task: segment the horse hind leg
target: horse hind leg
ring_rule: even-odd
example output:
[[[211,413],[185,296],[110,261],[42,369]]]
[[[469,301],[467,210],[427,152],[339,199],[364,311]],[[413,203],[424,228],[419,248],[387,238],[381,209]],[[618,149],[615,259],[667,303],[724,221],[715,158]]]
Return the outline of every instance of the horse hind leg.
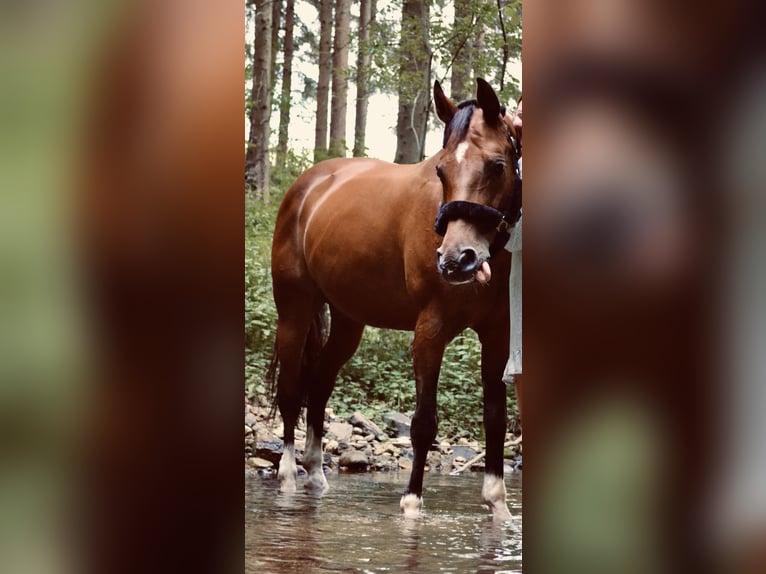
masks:
[[[306,360],[311,354],[311,342],[318,337],[317,329],[318,305],[304,295],[293,297],[290,305],[285,305],[280,311],[277,326],[276,349],[279,366],[276,400],[284,424],[284,449],[279,465],[278,476],[281,492],[291,493],[296,491],[297,469],[295,455],[295,429],[306,395],[305,376]]]
[[[332,307],[330,336],[320,355],[317,371],[308,387],[307,420],[307,437],[303,463],[308,473],[306,489],[318,493],[325,491],[329,487],[323,470],[323,455],[322,442],[325,407],[333,389],[340,368],[347,362],[357,349],[365,326],[351,320]]]

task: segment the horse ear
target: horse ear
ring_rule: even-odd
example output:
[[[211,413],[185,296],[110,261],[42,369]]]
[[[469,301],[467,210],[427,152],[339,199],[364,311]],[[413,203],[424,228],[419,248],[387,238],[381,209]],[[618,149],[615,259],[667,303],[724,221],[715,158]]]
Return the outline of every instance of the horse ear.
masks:
[[[477,78],[477,99],[479,107],[483,110],[484,119],[487,124],[492,125],[496,125],[499,121],[501,110],[499,101],[492,87],[482,78]]]
[[[438,81],[435,81],[433,90],[436,112],[439,118],[447,125],[449,124],[458,109],[455,103],[450,100],[444,93]]]

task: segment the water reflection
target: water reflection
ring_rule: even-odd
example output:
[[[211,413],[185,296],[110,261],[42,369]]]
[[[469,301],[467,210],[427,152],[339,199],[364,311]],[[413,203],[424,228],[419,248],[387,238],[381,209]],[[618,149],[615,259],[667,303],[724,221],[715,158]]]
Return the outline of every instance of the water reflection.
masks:
[[[258,478],[248,479],[246,486],[246,571],[269,574],[327,572],[377,573],[382,572],[487,572],[508,573],[521,571],[521,475],[506,476],[513,521],[496,525],[481,500],[481,475],[477,474],[456,477],[427,475],[425,495],[425,516],[420,519],[406,519],[398,513],[399,498],[408,478],[406,473],[379,473],[357,475],[337,474],[329,476],[330,489],[322,498],[299,491],[293,495],[278,494],[276,479]]]

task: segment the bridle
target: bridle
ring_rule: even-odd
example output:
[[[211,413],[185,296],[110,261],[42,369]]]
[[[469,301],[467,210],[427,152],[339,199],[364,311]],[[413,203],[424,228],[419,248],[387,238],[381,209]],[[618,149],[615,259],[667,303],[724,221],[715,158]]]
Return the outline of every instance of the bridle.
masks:
[[[511,131],[506,127],[508,141],[511,145],[513,158],[512,165],[514,177],[513,187],[504,209],[499,210],[484,204],[461,200],[449,202],[441,205],[434,224],[434,230],[439,236],[444,236],[450,222],[459,219],[464,220],[484,230],[494,228],[496,232],[495,237],[490,246],[490,257],[494,256],[498,251],[502,249],[510,237],[510,231],[518,221],[521,215],[522,189],[522,181],[519,167],[520,151],[518,144]],[[505,115],[505,108],[501,106],[501,115]],[[464,101],[459,107],[469,103]]]

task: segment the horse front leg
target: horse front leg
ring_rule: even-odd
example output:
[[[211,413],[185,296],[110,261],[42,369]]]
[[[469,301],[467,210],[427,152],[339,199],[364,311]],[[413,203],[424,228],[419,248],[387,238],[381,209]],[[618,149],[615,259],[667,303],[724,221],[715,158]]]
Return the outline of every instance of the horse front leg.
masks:
[[[491,511],[495,521],[511,520],[511,515],[507,503],[507,495],[504,480],[504,445],[506,430],[506,386],[502,379],[508,348],[507,338],[500,335],[503,331],[494,331],[494,335],[480,338],[482,342],[482,379],[484,396],[483,417],[486,439],[486,464],[482,492],[483,499]]]
[[[438,379],[441,363],[447,341],[440,332],[440,323],[423,313],[417,322],[413,344],[413,358],[416,386],[416,407],[411,426],[411,436],[414,455],[412,469],[408,485],[400,501],[401,512],[408,517],[420,517],[423,506],[422,493],[426,459],[430,447],[436,437],[437,429],[436,395]]]

